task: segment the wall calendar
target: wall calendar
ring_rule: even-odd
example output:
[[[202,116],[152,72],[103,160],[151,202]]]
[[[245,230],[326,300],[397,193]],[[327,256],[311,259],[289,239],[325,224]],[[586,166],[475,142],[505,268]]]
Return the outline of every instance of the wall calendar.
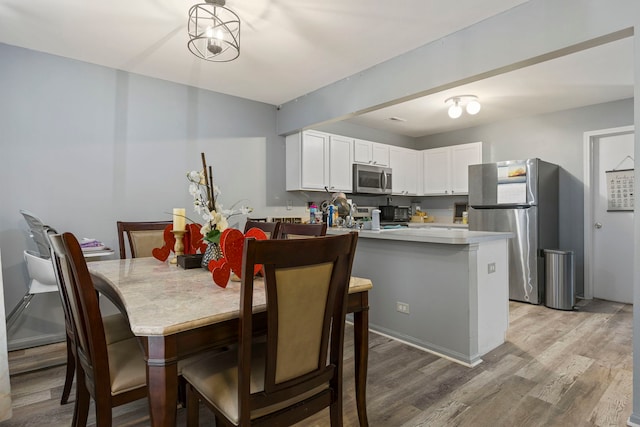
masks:
[[[624,170],[613,170],[605,172],[607,185],[608,208],[607,212],[618,211],[634,211],[634,169],[626,169]]]

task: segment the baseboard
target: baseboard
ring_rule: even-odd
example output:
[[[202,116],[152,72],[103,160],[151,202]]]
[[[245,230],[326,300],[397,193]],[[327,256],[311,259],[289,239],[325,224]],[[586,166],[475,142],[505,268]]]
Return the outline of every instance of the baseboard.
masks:
[[[62,342],[66,340],[66,336],[65,332],[60,334],[51,334],[41,335],[34,337],[23,338],[17,339],[9,340],[7,344],[8,351],[20,350],[34,347],[46,345],[54,343]]]

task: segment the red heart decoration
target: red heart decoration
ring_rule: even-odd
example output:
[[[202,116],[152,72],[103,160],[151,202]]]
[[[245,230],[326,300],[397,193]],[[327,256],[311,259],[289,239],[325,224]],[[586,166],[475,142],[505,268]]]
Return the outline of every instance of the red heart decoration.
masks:
[[[222,258],[218,259],[219,260],[214,259],[210,260],[207,266],[208,270],[211,272],[215,268],[221,267],[223,263],[226,263],[226,259]]]
[[[191,223],[187,225],[190,236],[189,249],[189,253],[193,254],[198,252],[203,253],[205,252],[207,247],[207,242],[203,241],[203,237],[200,232],[201,224]],[[185,247],[186,249],[186,242]]]
[[[223,288],[226,288],[231,274],[231,270],[228,264],[224,258],[218,260],[213,260],[207,265],[212,272],[212,276],[214,283]]]
[[[171,224],[165,227],[163,234],[165,245],[167,247],[172,251],[175,245],[175,235],[172,233],[173,227]]]
[[[166,261],[169,256],[169,255],[171,251],[166,245],[160,248],[154,248],[152,251],[152,256],[157,259],[163,262]]]
[[[264,231],[260,229],[256,228],[250,228],[245,235],[247,237],[253,237],[257,240],[268,240],[268,237]],[[259,274],[260,273],[262,269],[262,265],[256,265],[254,268],[254,276]]]
[[[245,235],[245,237],[253,237],[257,239],[255,240],[267,240],[268,238],[265,232],[262,230],[258,228],[250,228]]]
[[[236,229],[226,229],[221,235],[220,243],[224,257],[229,265],[231,270],[240,278],[242,277],[242,260],[245,237],[253,237],[259,240],[267,240],[267,237],[263,230],[253,228],[247,231],[246,235]],[[258,273],[262,268],[261,264],[254,267],[254,275],[258,274]]]
[[[222,250],[231,270],[239,277],[241,277],[242,262],[242,258],[244,243],[244,235],[240,230],[229,228],[224,230],[221,237]]]

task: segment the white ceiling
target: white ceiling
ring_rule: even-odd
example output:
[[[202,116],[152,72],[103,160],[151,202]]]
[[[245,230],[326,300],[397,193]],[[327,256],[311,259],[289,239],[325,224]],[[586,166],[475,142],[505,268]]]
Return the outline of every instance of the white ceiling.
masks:
[[[633,97],[634,86],[633,65],[633,37],[620,40],[475,82],[361,115],[346,121],[365,126],[414,137],[418,137],[486,124],[498,121],[547,113]],[[475,117],[465,113],[458,119],[450,119],[447,114],[448,105],[444,101],[451,97],[470,94],[477,95],[483,108]],[[393,117],[405,119],[406,122],[389,120]]]
[[[0,42],[271,104],[279,105],[516,6],[529,0],[405,0],[394,2],[384,0],[227,0],[227,6],[238,14],[242,22],[240,58],[230,63],[210,63],[195,57],[187,49],[187,11],[197,1],[153,0],[0,0]],[[627,40],[472,84],[355,118],[354,122],[411,136],[419,136],[513,116],[569,108],[633,96],[632,48]],[[463,117],[457,121],[443,120],[445,98],[463,92],[478,95],[484,105],[479,115],[471,119]],[[396,123],[386,119],[392,116],[407,118],[408,122]]]

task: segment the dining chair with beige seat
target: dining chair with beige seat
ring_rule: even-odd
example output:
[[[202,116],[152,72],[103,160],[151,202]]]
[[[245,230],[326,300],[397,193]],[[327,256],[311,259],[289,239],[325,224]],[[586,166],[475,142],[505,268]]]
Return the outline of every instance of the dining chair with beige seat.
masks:
[[[67,358],[65,379],[60,404],[67,404],[70,393],[77,364],[76,335],[70,299],[65,282],[69,280],[70,274],[64,253],[62,243],[62,238],[54,229],[47,229],[47,239],[51,252],[51,257],[58,286],[65,322],[66,341],[67,349]],[[134,337],[126,317],[120,313],[103,316],[102,319],[107,345]],[[53,249],[57,247],[57,251]]]
[[[118,238],[120,253],[120,259],[126,259],[125,235],[126,235],[130,254],[132,258],[143,257],[151,257],[153,249],[164,246],[164,230],[168,225],[172,225],[172,221],[153,221],[133,222],[117,221]]]
[[[265,240],[246,239],[243,252],[243,267],[239,322],[239,345],[230,351],[205,358],[184,367],[182,374],[187,383],[187,426],[198,426],[198,402],[201,401],[214,412],[217,426],[280,425],[294,424],[329,406],[332,426],[342,426],[342,393],[343,351],[347,294],[357,237],[355,233],[311,239]],[[253,339],[254,318],[252,314],[253,292],[256,280],[253,273],[255,265],[263,265],[266,300],[266,339]]]
[[[100,427],[112,426],[112,408],[147,397],[146,372],[146,363],[137,339],[133,335],[129,338],[109,343],[97,295],[80,246],[74,235],[70,233],[50,236],[57,268],[64,277],[63,283],[68,300],[76,346],[76,398],[72,426],[86,426],[91,396],[95,402],[96,425]]]
[[[280,227],[277,239],[293,239],[326,236],[327,224],[325,223],[309,224],[282,223]]]
[[[252,220],[254,219],[248,219],[245,224],[244,233],[246,233],[249,229],[253,228],[257,228],[265,232],[268,238],[273,239],[277,238],[279,230],[282,225],[280,222],[271,222]]]

